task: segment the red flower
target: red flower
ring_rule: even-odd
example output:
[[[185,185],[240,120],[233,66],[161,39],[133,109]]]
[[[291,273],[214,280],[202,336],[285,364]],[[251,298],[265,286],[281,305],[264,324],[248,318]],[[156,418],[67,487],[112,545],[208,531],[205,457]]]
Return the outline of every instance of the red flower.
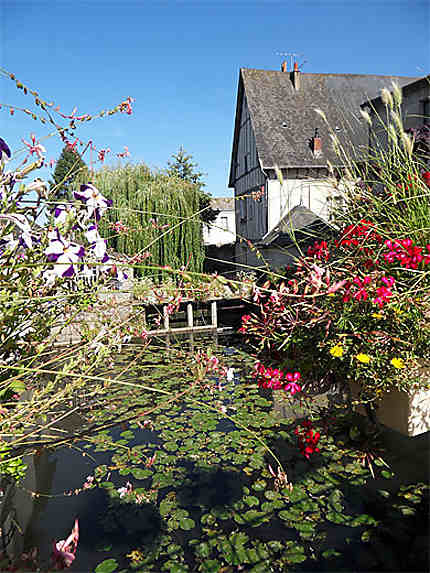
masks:
[[[299,448],[302,455],[308,459],[309,459],[311,454],[321,451],[317,446],[320,437],[320,433],[312,429],[312,424],[309,420],[304,420],[295,430],[295,434],[297,435]]]

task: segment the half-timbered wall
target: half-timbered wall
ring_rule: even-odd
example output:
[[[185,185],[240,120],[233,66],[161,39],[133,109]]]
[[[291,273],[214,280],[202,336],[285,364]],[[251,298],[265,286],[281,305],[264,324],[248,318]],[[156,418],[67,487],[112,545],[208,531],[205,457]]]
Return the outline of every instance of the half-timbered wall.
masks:
[[[236,207],[236,228],[238,236],[254,240],[259,238],[267,232],[267,202],[264,189],[266,178],[259,165],[255,139],[248,107],[245,95],[242,102],[240,126],[239,130],[236,162],[234,167]],[[264,195],[258,199],[258,194],[263,189]]]

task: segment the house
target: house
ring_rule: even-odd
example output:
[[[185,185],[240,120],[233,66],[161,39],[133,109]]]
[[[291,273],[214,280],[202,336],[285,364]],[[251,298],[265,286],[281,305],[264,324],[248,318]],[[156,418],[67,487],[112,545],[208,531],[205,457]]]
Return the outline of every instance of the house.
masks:
[[[235,216],[234,197],[222,197],[212,199],[210,205],[213,210],[218,211],[216,219],[211,223],[203,225],[203,239],[205,245],[213,245],[219,247],[226,244],[234,244],[236,239],[236,225]]]
[[[203,237],[205,248],[205,252],[204,271],[210,273],[217,272],[221,274],[233,274],[235,269],[233,264],[235,252],[236,232],[235,201],[233,197],[220,197],[211,200],[211,208],[219,212],[216,218],[211,224],[204,224],[203,229]]]
[[[400,107],[403,126],[405,130],[421,131],[422,133],[426,128],[430,131],[430,75],[401,86],[402,103]],[[389,110],[380,95],[363,103],[361,107],[369,113],[372,121],[369,134],[370,139],[369,143],[372,147],[383,148],[387,147],[388,140],[387,125],[389,122]],[[387,86],[391,92],[392,86]]]
[[[305,207],[322,220],[329,224],[331,204],[340,197],[336,180],[330,176],[330,164],[341,170],[342,162],[333,149],[332,138],[336,137],[343,148],[356,160],[368,144],[368,127],[360,112],[360,105],[395,80],[402,86],[418,78],[370,75],[302,73],[296,63],[290,72],[284,62],[280,71],[240,69],[229,181],[229,187],[234,188],[236,211],[236,237],[235,261],[241,265],[261,266],[262,262],[247,241],[259,245],[264,259],[270,245],[271,233],[283,220],[283,230],[293,208],[299,206]],[[279,266],[285,263],[285,252],[280,252],[276,258],[273,251],[269,257],[271,266]]]

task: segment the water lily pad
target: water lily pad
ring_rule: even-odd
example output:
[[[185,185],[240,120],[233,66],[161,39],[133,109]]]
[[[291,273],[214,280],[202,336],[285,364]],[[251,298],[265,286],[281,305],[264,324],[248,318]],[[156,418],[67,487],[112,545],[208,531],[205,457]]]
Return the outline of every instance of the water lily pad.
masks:
[[[256,496],[248,495],[243,498],[243,499],[246,504],[250,507],[257,506],[259,505],[259,500]]]
[[[341,553],[334,549],[328,549],[323,552],[322,555],[324,558],[337,557],[341,555]]]
[[[152,475],[152,474],[151,470],[147,469],[135,468],[131,470],[131,472],[134,478],[139,479],[144,479]]]
[[[242,514],[243,521],[252,527],[256,527],[270,520],[270,516],[263,512],[252,509]],[[236,515],[235,518],[236,521]]]
[[[181,518],[180,517],[179,524],[181,529],[188,531],[194,528],[195,527],[195,523],[193,519],[185,517]]]
[[[267,482],[264,480],[258,480],[252,484],[252,488],[256,491],[263,491],[265,490],[267,486]]]
[[[221,565],[221,564],[218,560],[214,559],[207,559],[200,565],[199,570],[203,573],[218,573],[222,570]]]
[[[354,527],[362,525],[375,525],[377,522],[374,517],[371,516],[366,514],[362,514],[352,519],[350,523],[348,524]]]
[[[201,542],[196,546],[194,550],[199,557],[208,558],[212,550],[208,543],[204,542]]]
[[[105,560],[96,566],[95,570],[95,573],[111,573],[118,569],[118,564],[116,560],[114,559],[109,559]]]
[[[121,432],[120,435],[123,438],[127,440],[131,440],[134,439],[135,436],[134,435],[130,430],[128,430]]]
[[[341,524],[348,525],[350,520],[350,517],[338,512],[332,511],[328,511],[326,514],[326,519],[331,522],[337,524]]]
[[[304,552],[304,548],[294,542],[287,542],[287,550],[283,553],[282,557],[289,563],[300,563],[306,560],[306,556]]]
[[[170,572],[168,573],[187,573],[190,569],[184,564],[179,563],[171,561],[167,561],[165,565],[166,570]]]

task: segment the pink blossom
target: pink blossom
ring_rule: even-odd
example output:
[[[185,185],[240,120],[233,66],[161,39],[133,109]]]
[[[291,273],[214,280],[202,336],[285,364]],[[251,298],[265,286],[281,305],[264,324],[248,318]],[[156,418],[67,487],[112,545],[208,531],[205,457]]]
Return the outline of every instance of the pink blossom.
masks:
[[[79,539],[79,530],[78,519],[75,519],[75,522],[72,531],[66,540],[61,540],[58,542],[53,541],[53,551],[52,556],[56,570],[60,570],[70,566],[74,561]]]
[[[130,97],[127,98],[127,99],[122,102],[121,103],[119,107],[120,111],[123,112],[127,113],[129,115],[133,114],[132,113],[132,109],[131,105],[134,101],[134,99]]]
[[[43,154],[46,153],[46,149],[40,143],[36,141],[36,136],[32,133],[30,137],[31,139],[31,143],[23,139],[23,143],[27,146],[31,155],[36,154],[39,158],[43,158]]]
[[[124,146],[124,152],[120,153],[117,153],[117,156],[121,158],[129,157],[130,155],[130,154],[129,150],[127,146]]]
[[[105,155],[111,151],[110,148],[106,148],[108,149],[101,149],[98,153],[98,159],[103,163],[105,159]]]

